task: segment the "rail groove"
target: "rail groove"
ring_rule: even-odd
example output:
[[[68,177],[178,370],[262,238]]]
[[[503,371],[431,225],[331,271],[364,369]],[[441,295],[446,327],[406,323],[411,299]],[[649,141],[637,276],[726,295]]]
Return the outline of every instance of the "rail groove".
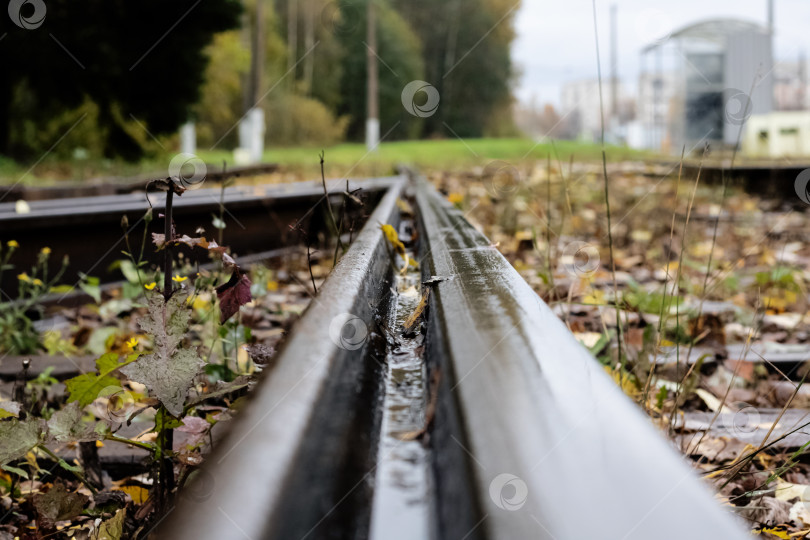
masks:
[[[275,369],[266,374],[226,437],[184,491],[159,532],[162,537],[177,539],[246,537],[280,539],[328,538],[547,539],[605,538],[620,539],[745,538],[740,525],[715,502],[705,486],[525,282],[500,253],[423,179],[415,175],[391,185],[355,242],[330,275],[280,352]],[[389,466],[392,439],[386,440],[386,408],[391,398],[392,355],[406,350],[398,295],[402,295],[380,225],[387,222],[405,234],[410,219],[399,199],[408,200],[415,211],[416,241],[410,246],[421,261],[421,279],[430,291],[418,356],[425,364],[420,390],[407,395],[426,409],[421,431],[401,440],[423,444],[427,474],[403,479],[421,483],[414,503],[425,508],[414,520],[378,519],[396,511],[398,485],[380,477]]]

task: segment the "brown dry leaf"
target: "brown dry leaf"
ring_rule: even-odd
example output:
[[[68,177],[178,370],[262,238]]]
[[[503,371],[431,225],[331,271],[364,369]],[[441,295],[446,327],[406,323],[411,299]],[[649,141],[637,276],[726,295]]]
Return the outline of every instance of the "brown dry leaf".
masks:
[[[409,317],[404,324],[404,332],[409,333],[413,331],[413,329],[417,322],[423,314],[429,298],[430,292],[430,288],[425,288],[418,304],[414,311]]]
[[[58,479],[51,488],[46,493],[37,493],[33,498],[33,503],[39,516],[38,521],[40,526],[45,529],[53,529],[56,522],[71,519],[81,514],[84,508],[89,502],[89,498],[83,494],[68,492],[63,483]]]
[[[220,323],[223,323],[232,316],[237,313],[242,305],[246,304],[252,300],[251,291],[250,293],[251,283],[249,277],[236,268],[232,274],[228,282],[216,288],[216,290],[220,303]]]

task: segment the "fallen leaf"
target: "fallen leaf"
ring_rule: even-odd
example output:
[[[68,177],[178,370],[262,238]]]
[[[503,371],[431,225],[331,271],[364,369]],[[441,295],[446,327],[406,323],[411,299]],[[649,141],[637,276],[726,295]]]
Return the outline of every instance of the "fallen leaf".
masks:
[[[426,288],[422,295],[418,304],[414,311],[404,323],[404,333],[411,333],[417,322],[423,314],[427,304],[430,294],[430,288]]]
[[[380,227],[385,237],[389,243],[394,249],[404,260],[408,261],[408,256],[406,252],[404,244],[399,240],[397,232],[393,226],[389,224],[382,224]]]
[[[139,505],[144,503],[148,499],[149,493],[148,489],[140,486],[130,485],[126,485],[114,488],[125,493],[129,495],[134,503]]]
[[[33,498],[33,503],[38,515],[38,522],[44,529],[53,529],[56,522],[71,519],[81,514],[84,508],[89,502],[89,498],[83,494],[68,492],[62,482],[57,480],[53,486],[45,493],[36,493]]]
[[[126,512],[126,509],[122,509],[117,511],[113,517],[101,523],[98,529],[91,538],[94,540],[120,540],[123,535],[123,529]]]
[[[220,303],[220,322],[223,323],[237,312],[241,306],[251,301],[252,297],[250,292],[251,284],[249,277],[236,268],[232,274],[228,282],[219,286],[216,290]]]

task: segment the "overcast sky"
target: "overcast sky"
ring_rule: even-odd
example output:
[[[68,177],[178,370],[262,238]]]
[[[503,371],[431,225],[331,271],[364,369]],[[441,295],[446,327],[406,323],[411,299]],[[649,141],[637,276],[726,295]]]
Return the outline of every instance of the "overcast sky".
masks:
[[[548,102],[559,105],[561,85],[568,81],[595,78],[597,73],[591,0],[523,0],[516,19],[517,36],[511,56],[522,74],[516,84],[516,96],[525,103],[533,97],[541,104]],[[599,31],[603,76],[610,70],[610,6],[615,3],[618,7],[619,76],[634,89],[638,75],[640,50],[643,46],[683,26],[699,20],[721,17],[738,18],[767,24],[767,0],[597,0]],[[775,60],[795,61],[802,50],[810,54],[810,0],[775,0]]]

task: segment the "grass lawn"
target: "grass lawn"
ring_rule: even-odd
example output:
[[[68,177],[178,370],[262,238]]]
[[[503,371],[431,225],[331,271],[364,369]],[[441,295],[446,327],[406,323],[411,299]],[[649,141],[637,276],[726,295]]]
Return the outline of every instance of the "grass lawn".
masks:
[[[424,170],[435,169],[455,170],[485,165],[495,159],[517,164],[529,160],[545,160],[549,154],[567,163],[571,156],[577,161],[600,160],[602,151],[598,144],[573,141],[562,141],[537,143],[526,138],[496,139],[458,139],[406,141],[382,143],[376,152],[368,153],[363,143],[345,143],[326,148],[310,147],[268,148],[264,154],[264,161],[281,164],[284,168],[305,175],[317,175],[319,171],[319,153],[324,149],[327,175],[331,177],[381,175],[390,174],[396,164],[405,163]],[[164,175],[173,154],[168,154],[162,158],[153,158],[137,163],[127,163],[108,161],[59,161],[46,158],[35,164],[22,164],[0,157],[0,184],[13,184],[19,182],[30,185],[47,184],[64,180],[82,181],[97,178],[124,177],[149,174]],[[607,156],[610,161],[650,158],[652,154],[623,147],[607,147]],[[233,163],[232,151],[207,151],[202,149],[197,153],[206,163],[220,165],[223,161]]]

